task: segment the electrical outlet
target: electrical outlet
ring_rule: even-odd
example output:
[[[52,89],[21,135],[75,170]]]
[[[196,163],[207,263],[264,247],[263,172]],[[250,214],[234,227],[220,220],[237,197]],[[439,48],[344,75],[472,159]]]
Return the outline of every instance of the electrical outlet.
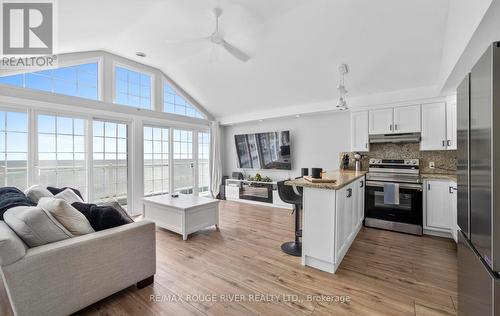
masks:
[[[435,168],[435,164],[432,160],[430,163],[429,161],[429,167],[430,169],[434,169]]]

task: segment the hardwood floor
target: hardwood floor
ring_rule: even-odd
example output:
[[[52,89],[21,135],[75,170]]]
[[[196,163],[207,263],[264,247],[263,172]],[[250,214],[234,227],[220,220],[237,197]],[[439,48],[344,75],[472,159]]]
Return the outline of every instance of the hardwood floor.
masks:
[[[280,251],[280,244],[293,238],[293,218],[287,210],[270,208],[232,202],[221,202],[221,230],[210,229],[191,235],[187,241],[182,241],[181,236],[162,230],[157,230],[157,272],[154,285],[141,290],[131,287],[83,310],[78,315],[312,315],[455,315],[457,290],[456,269],[456,246],[452,240],[428,236],[420,237],[367,228],[362,229],[335,275],[302,266],[299,258],[286,255]],[[267,297],[273,302],[257,302],[258,295],[279,295],[279,301],[274,297]],[[336,297],[350,301],[342,303],[325,301]],[[309,301],[307,295],[313,295],[322,301]],[[159,302],[151,301],[150,295],[158,295]]]

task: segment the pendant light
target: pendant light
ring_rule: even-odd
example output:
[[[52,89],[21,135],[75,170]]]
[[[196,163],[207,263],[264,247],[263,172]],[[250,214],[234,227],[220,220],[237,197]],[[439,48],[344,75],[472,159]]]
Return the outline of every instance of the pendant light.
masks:
[[[339,99],[338,99],[336,107],[340,110],[346,110],[348,109],[346,100],[345,99],[346,95],[348,92],[346,88],[345,89],[344,78],[345,74],[349,72],[347,64],[342,64],[338,66],[339,74],[339,85],[337,86],[337,90],[339,94]]]

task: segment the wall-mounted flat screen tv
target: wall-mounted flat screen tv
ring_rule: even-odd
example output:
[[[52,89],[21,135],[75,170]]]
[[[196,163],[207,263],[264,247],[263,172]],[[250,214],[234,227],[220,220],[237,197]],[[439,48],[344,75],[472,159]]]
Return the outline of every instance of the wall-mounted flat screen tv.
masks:
[[[274,132],[247,134],[235,135],[235,142],[238,159],[238,167],[245,169],[270,169],[291,170],[291,156],[290,135],[290,131],[281,131],[279,132]]]

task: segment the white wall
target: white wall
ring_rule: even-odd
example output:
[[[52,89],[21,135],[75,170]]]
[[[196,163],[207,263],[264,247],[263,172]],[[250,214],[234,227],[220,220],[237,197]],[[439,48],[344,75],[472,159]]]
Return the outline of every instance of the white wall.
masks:
[[[349,112],[335,112],[337,113],[320,114],[298,118],[292,117],[228,126],[223,127],[222,140],[223,175],[229,175],[234,171],[241,171],[237,167],[237,158],[234,140],[234,135],[248,133],[290,130],[292,151],[292,171],[272,170],[243,170],[248,174],[259,173],[263,176],[268,176],[275,180],[281,180],[290,177],[300,176],[300,168],[305,167],[309,168],[318,167],[327,170],[334,170],[339,168],[339,153],[349,151],[350,135],[350,117]]]
[[[470,39],[462,54],[455,65],[444,86],[442,89],[443,92],[454,91],[466,75],[472,68],[489,46],[494,42],[500,40],[500,1],[492,1],[486,13]]]
[[[447,17],[445,39],[443,45],[443,50],[439,81],[440,88],[442,88],[459,59],[480,23],[493,0],[452,0],[449,4],[448,19]]]

